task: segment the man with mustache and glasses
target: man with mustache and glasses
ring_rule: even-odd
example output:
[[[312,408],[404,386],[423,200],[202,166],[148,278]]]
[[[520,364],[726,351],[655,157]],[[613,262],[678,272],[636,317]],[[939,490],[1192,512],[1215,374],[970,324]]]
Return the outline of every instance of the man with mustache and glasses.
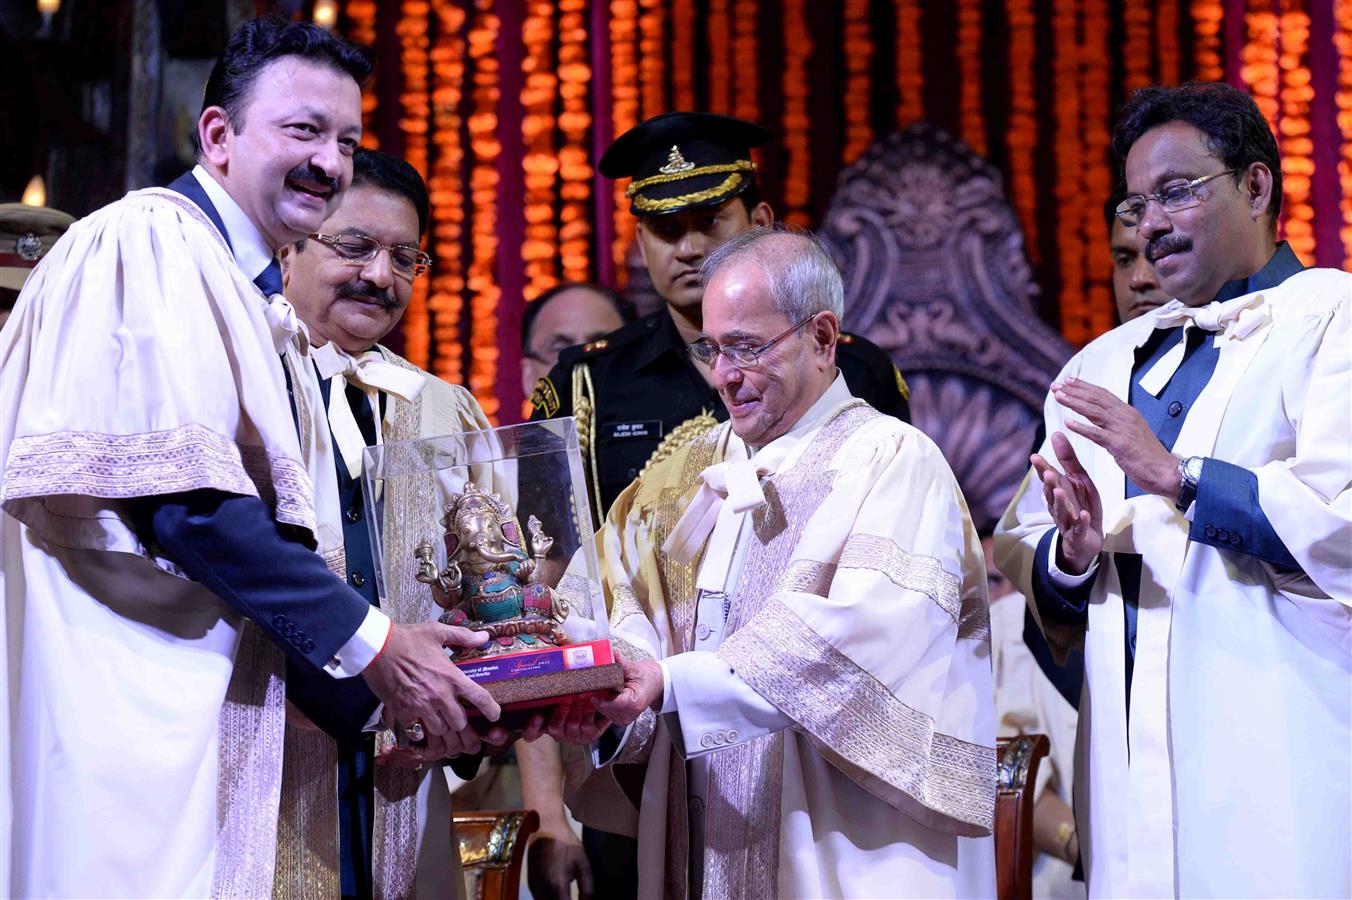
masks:
[[[996,533],[996,561],[1024,594],[1054,650],[1083,646],[1086,670],[1075,781],[1078,831],[1090,896],[1349,896],[1352,887],[1352,504],[1352,377],[1349,364],[1352,276],[1332,269],[1306,269],[1276,234],[1283,179],[1276,141],[1253,100],[1226,84],[1144,88],[1127,103],[1113,140],[1129,190],[1117,210],[1173,301],[1102,336],[1076,355],[1059,375],[1046,402],[1046,441]]]
[[[312,416],[315,456],[327,461],[315,490],[321,554],[372,607],[379,607],[374,557],[361,486],[362,450],[368,445],[491,428],[476,399],[465,388],[440,381],[377,343],[401,321],[417,279],[434,263],[420,247],[429,217],[429,196],[423,179],[407,161],[361,147],[353,153],[351,184],[338,207],[315,232],[280,249],[283,291],[305,325],[309,356],[291,376],[321,396]],[[392,748],[367,730],[379,700],[361,679],[351,679],[336,697],[325,675],[291,662],[287,672],[287,695],[293,706],[287,731],[276,895],[292,896],[327,880],[327,893],[348,897],[403,896],[414,883],[436,896],[461,883],[450,817],[448,785],[436,763],[461,753],[478,754],[481,739],[468,727],[428,746]],[[428,610],[383,610],[398,622],[428,619]],[[480,758],[460,757],[469,778]],[[377,847],[382,848],[383,864],[373,869]],[[337,818],[328,815],[336,787]],[[505,732],[489,736],[505,744]],[[403,860],[389,848],[404,848]]]
[[[498,706],[448,661],[443,646],[479,643],[473,633],[436,624],[397,625],[334,575],[314,550],[325,538],[313,491],[324,476],[298,435],[320,394],[294,378],[304,346],[294,311],[282,297],[277,250],[320,229],[348,187],[361,130],[360,83],[371,71],[368,53],[313,25],[258,18],[239,27],[209,76],[198,126],[199,166],[168,188],[138,191],[74,224],[35,267],[0,338],[0,590],[4,598],[5,760],[0,773],[0,894],[16,896],[266,896],[273,888],[285,718],[284,661],[314,677],[331,703],[360,680],[386,704],[389,718],[422,725],[435,741],[466,726],[462,697],[496,718]]]

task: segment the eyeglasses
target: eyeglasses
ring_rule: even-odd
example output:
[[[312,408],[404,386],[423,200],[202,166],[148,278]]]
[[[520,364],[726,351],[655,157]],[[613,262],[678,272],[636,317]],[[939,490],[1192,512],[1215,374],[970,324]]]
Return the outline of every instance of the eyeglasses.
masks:
[[[820,313],[815,313],[803,319],[761,345],[754,347],[743,344],[721,347],[710,339],[706,338],[696,341],[688,345],[689,352],[696,360],[713,368],[720,353],[734,366],[740,369],[750,368],[756,366],[761,356],[789,334],[804,326]]]
[[[1196,188],[1216,178],[1237,172],[1239,170],[1227,170],[1215,174],[1194,179],[1190,181],[1167,185],[1154,195],[1129,195],[1116,207],[1115,214],[1126,227],[1137,227],[1145,215],[1150,200],[1158,201],[1165,213],[1178,212],[1195,206],[1204,201],[1205,197],[1197,195]]]
[[[405,245],[384,245],[370,237],[352,234],[344,235],[332,235],[312,233],[309,237],[329,247],[342,259],[353,264],[366,264],[373,260],[381,250],[389,251],[392,267],[397,274],[409,279],[418,277],[426,273],[433,261],[429,255],[415,246]]]

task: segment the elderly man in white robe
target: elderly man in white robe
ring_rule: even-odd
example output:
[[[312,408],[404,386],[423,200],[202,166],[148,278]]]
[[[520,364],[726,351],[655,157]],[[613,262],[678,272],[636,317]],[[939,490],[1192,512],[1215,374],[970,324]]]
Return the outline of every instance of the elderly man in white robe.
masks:
[[[317,553],[314,485],[321,476],[296,429],[307,425],[317,393],[284,375],[283,360],[307,349],[293,311],[282,297],[276,250],[319,229],[347,188],[361,127],[359,82],[371,69],[365,52],[312,25],[260,18],[240,26],[209,78],[198,125],[199,165],[165,189],[140,190],[76,223],[37,265],[0,337],[0,586],[6,642],[0,661],[5,730],[0,763],[0,895],[23,897],[267,896],[273,884],[284,718],[283,657],[323,678],[333,694],[359,675],[397,721],[422,723],[436,742],[467,727],[462,696],[493,718],[498,706],[448,661],[443,646],[478,644],[477,636],[448,626],[396,624],[330,573]]]
[[[1075,787],[1078,830],[1090,897],[1327,897],[1352,895],[1352,466],[1351,275],[1306,268],[1274,236],[1281,197],[1281,171],[1276,142],[1253,100],[1226,84],[1143,89],[1128,104],[1114,138],[1130,192],[1118,210],[1174,301],[1091,342],[1060,373],[1045,406],[1047,440],[996,534],[996,561],[1023,591],[1054,649],[1083,645],[1086,664]]]
[[[981,549],[956,482],[936,446],[919,431],[852,398],[834,363],[844,287],[830,256],[811,235],[757,228],[736,237],[711,256],[705,266],[704,335],[690,350],[712,373],[732,419],[654,466],[618,498],[597,538],[615,637],[625,661],[626,685],[617,697],[596,707],[581,702],[549,723],[554,738],[574,743],[599,735],[605,765],[570,792],[570,804],[582,821],[639,837],[640,897],[993,897],[995,888],[992,830],[995,761],[987,596]],[[646,761],[646,777],[631,801],[617,786],[616,766]],[[617,746],[606,725],[628,725]]]

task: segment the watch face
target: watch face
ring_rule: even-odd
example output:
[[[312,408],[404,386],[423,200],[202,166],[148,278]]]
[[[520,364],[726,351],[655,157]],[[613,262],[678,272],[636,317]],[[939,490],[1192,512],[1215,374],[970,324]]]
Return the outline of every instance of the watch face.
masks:
[[[1204,458],[1199,456],[1195,456],[1189,458],[1185,463],[1185,472],[1188,478],[1195,483],[1200,477]]]

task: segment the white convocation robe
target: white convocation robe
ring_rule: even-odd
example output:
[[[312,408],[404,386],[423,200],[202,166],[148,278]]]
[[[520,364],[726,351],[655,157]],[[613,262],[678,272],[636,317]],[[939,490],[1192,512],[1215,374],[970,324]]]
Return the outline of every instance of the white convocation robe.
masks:
[[[202,489],[262,497],[277,520],[313,534],[312,480],[303,463],[278,353],[290,335],[277,311],[240,270],[224,241],[198,207],[176,193],[155,189],[135,192],[75,224],[34,271],[0,337],[0,588],[5,644],[0,656],[5,735],[0,744],[0,895],[92,897],[265,896],[271,887],[284,725],[282,656],[250,623],[139,542],[128,513],[128,498]]]
[[[1087,627],[1079,633],[1044,624],[1053,647],[1084,643],[1086,668],[1075,785],[1079,835],[1092,897],[1348,897],[1352,892],[1352,540],[1352,335],[1348,334],[1351,275],[1317,268],[1292,276],[1254,303],[1259,325],[1245,336],[1218,334],[1219,359],[1214,373],[1184,422],[1173,453],[1217,458],[1256,472],[1261,509],[1303,572],[1280,572],[1258,558],[1188,541],[1189,523],[1169,499],[1149,495],[1125,500],[1124,475],[1106,452],[1064,428],[1067,411],[1049,397],[1045,409],[1047,433],[1065,433],[1102,495],[1105,547],[1094,582]],[[1034,548],[1051,523],[1037,479],[1026,480],[996,532],[996,561],[1030,599]],[[1071,359],[1061,374],[1099,384],[1126,400],[1135,351],[1150,336],[1154,318],[1148,315],[1108,332]],[[1137,643],[1128,726],[1125,699],[1124,612],[1113,553],[1142,555]]]
[[[695,534],[693,565],[662,549],[680,509],[712,499],[695,478],[715,462],[747,460],[747,448],[726,423],[653,468],[618,498],[598,539],[615,637],[623,656],[666,660],[674,715],[645,715],[630,728],[617,760],[648,762],[638,812],[606,790],[611,768],[596,770],[570,799],[581,821],[638,835],[640,897],[680,897],[690,892],[690,853],[703,897],[993,897],[994,725],[984,569],[980,549],[958,488],[937,448],[918,431],[853,399],[840,378],[796,427],[751,458],[751,487],[765,502],[748,505],[737,489],[718,511],[712,535]],[[695,594],[696,581],[729,594],[724,621],[722,597]]]

